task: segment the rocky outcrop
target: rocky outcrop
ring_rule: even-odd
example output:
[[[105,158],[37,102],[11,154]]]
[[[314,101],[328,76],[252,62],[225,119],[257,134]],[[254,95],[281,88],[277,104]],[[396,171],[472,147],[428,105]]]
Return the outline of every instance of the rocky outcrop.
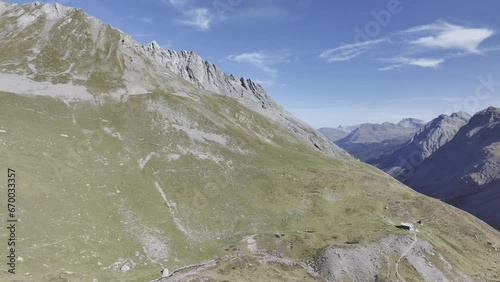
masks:
[[[436,266],[430,263],[432,257],[437,251],[427,242],[423,241],[411,236],[405,236],[389,235],[379,241],[354,248],[333,247],[325,250],[316,261],[313,267],[323,277],[328,281],[345,281],[347,276],[349,281],[393,281],[387,276],[391,275],[381,270],[388,266],[394,265],[396,272],[396,277],[400,279],[400,260],[404,257],[407,263],[416,271],[415,276],[415,280],[426,281],[448,281],[446,274]],[[474,281],[459,270],[451,269],[453,277],[457,277],[462,281]],[[402,253],[400,257],[395,263],[389,259],[395,253]],[[438,255],[440,262],[446,265],[450,265],[442,255]]]
[[[442,115],[430,122],[423,128],[417,132],[410,142],[419,146],[422,150],[422,159],[425,159],[447,142],[452,139],[459,129],[467,123],[471,117],[467,112],[459,112],[458,113],[454,113],[450,116]]]
[[[164,65],[173,72],[193,84],[199,88],[237,99],[242,99],[246,102],[256,102],[261,108],[276,107],[276,103],[271,99],[262,86],[255,83],[251,79],[237,78],[232,75],[228,75],[208,61],[204,61],[199,55],[192,51],[181,51],[177,52],[172,50],[163,49],[154,41],[149,44],[143,46],[144,51],[156,62]]]
[[[195,85],[196,87],[213,92],[242,101],[246,106],[250,106],[254,109],[267,109],[280,108],[277,104],[266,92],[263,87],[249,79],[241,78],[237,78],[232,75],[228,75],[208,61],[204,61],[199,55],[192,51],[181,51],[177,52],[172,50],[163,49],[154,41],[149,44],[142,46],[147,55],[155,62],[163,66],[166,66],[169,70]]]

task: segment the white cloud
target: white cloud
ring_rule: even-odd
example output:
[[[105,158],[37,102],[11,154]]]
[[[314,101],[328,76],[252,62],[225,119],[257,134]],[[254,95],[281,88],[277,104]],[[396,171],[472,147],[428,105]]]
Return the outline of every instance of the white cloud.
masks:
[[[193,8],[195,9],[190,9],[185,12],[184,11],[183,19],[179,19],[177,22],[182,25],[190,26],[198,28],[202,30],[208,30],[210,27],[211,21],[212,23],[213,16],[209,10],[205,8]]]
[[[324,59],[328,62],[336,62],[347,61],[360,56],[374,49],[378,44],[385,43],[383,53],[392,59],[382,59],[380,60],[394,64],[378,69],[383,71],[397,69],[406,66],[415,66],[425,68],[437,68],[447,60],[473,55],[483,55],[487,53],[500,50],[500,45],[483,47],[481,44],[497,32],[489,28],[472,28],[449,23],[445,21],[439,21],[434,23],[417,26],[398,32],[387,38],[375,39],[363,42],[346,44],[325,51],[318,56]],[[417,56],[421,58],[414,58]]]
[[[264,87],[283,87],[287,86],[286,84],[275,82],[277,81],[271,80],[257,80],[259,79],[255,80],[255,83],[259,84]]]
[[[176,7],[181,7],[186,5],[190,3],[192,1],[190,0],[162,0],[162,2],[166,3],[170,3],[172,5]]]
[[[153,19],[148,17],[142,17],[138,19],[140,20],[138,21],[144,22],[142,23],[153,24]]]
[[[213,21],[214,17],[212,13],[209,9],[201,7],[196,7],[191,4],[192,0],[161,0],[161,2],[172,5],[174,7],[181,13],[181,17],[176,19],[175,22],[180,25],[188,26],[197,28],[204,31],[209,30],[210,26]]]
[[[322,53],[319,57],[326,59],[327,62],[331,62],[346,61],[356,57],[362,54],[367,52],[375,47],[375,45],[388,41],[385,37],[381,39],[379,39],[368,41],[356,43],[342,45],[339,47],[327,50]]]
[[[460,98],[448,97],[444,97],[440,99],[442,100],[440,101],[447,102],[460,102],[464,101],[464,98]]]
[[[270,52],[258,51],[260,52],[245,53],[238,55],[231,55],[226,58],[230,60],[239,63],[248,63],[260,69],[268,74],[273,76],[276,75],[277,71],[273,66],[279,63],[288,62],[288,53],[284,52]]]
[[[414,59],[404,58],[406,59],[404,63],[405,63],[409,65],[417,66],[427,68],[437,68],[440,64],[444,62],[445,60],[441,58],[437,59],[427,58],[420,58]]]
[[[404,34],[415,35],[419,34],[421,36],[416,39],[408,43],[426,48],[435,48],[449,50],[458,50],[470,53],[481,53],[479,46],[484,40],[492,36],[496,32],[488,28],[469,28],[452,24],[442,21],[436,23],[414,27],[401,32]]]
[[[389,62],[394,64],[387,67],[381,68],[378,69],[381,71],[385,71],[400,68],[407,65],[414,66],[416,66],[424,68],[436,68],[440,65],[446,60],[442,58],[414,58],[400,57],[396,57],[398,58],[384,59],[384,61]]]
[[[270,20],[274,22],[281,21],[291,21],[303,19],[312,6],[314,0],[287,0],[283,1],[267,0],[254,0],[250,1],[240,0],[215,0],[214,7],[221,20],[254,21]],[[220,5],[215,4],[215,3],[219,3]]]

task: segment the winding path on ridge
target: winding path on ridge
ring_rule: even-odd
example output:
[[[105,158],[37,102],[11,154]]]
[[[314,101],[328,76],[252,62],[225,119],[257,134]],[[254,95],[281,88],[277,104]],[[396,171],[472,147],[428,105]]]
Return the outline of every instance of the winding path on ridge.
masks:
[[[413,230],[413,234],[414,236],[413,241],[410,245],[408,249],[400,256],[396,263],[396,272],[397,278],[401,281],[406,281],[401,275],[399,272],[399,264],[401,260],[402,259],[411,251],[417,242],[418,241],[415,230],[414,232]]]

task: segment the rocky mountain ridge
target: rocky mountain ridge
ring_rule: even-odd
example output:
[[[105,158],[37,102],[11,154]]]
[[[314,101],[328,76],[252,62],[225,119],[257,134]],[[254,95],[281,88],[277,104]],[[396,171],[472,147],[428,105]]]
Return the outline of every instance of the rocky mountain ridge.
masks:
[[[274,101],[261,86],[249,79],[239,78],[226,74],[212,63],[202,60],[195,52],[164,50],[154,41],[146,45],[139,44],[130,36],[84,13],[81,9],[65,7],[59,4],[42,4],[37,2],[23,5],[2,3],[0,7],[0,12],[5,19],[0,33],[4,38],[0,43],[4,50],[19,50],[5,54],[3,62],[0,66],[4,82],[0,84],[0,90],[9,91],[14,89],[28,93],[44,93],[48,86],[41,81],[49,78],[58,90],[44,95],[67,96],[72,99],[94,99],[99,95],[114,93],[115,97],[153,92],[166,89],[181,94],[186,91],[185,86],[172,77],[179,76],[201,89],[235,99],[245,106],[284,126],[299,136],[313,148],[333,157],[349,157],[347,153],[330,142],[317,131],[288,112]],[[99,61],[111,57],[113,64],[100,66]],[[31,38],[21,46],[15,46],[22,38]],[[27,58],[18,56],[23,50],[31,54]],[[70,38],[80,33],[79,38]],[[52,39],[47,40],[49,32]],[[71,53],[76,51],[82,54]]]
[[[408,142],[391,154],[370,162],[374,165],[401,180],[404,180],[404,174],[413,172],[413,166],[419,165],[422,162],[442,146],[453,138],[460,128],[466,124],[470,120],[470,115],[465,112],[454,113],[449,116],[444,114],[432,120],[419,130],[415,134]]]
[[[442,200],[477,216],[496,228],[500,229],[500,219],[497,212],[500,184],[500,157],[498,124],[499,108],[491,107],[477,113],[472,118],[467,112],[459,112],[449,115],[443,114],[424,125],[407,141],[403,138],[390,139],[382,142],[364,143],[354,143],[370,134],[362,134],[363,124],[354,130],[346,137],[337,141],[339,145],[362,160],[379,168],[416,190],[425,194]],[[414,128],[419,126],[419,122],[415,123],[410,120],[402,120],[399,124]],[[331,132],[321,129],[327,137]],[[349,137],[355,142],[350,142]]]
[[[346,155],[340,148],[331,145],[326,138],[308,125],[296,118],[275,102],[268,94],[263,87],[250,79],[240,78],[227,74],[210,62],[202,59],[199,55],[192,51],[181,51],[177,52],[172,50],[162,49],[154,40],[150,43],[142,46],[143,50],[154,62],[163,67],[167,67],[169,70],[183,78],[199,88],[226,96],[235,99],[247,107],[288,128],[308,141],[318,149],[327,154],[338,157],[341,155]]]
[[[438,198],[464,209],[481,218],[497,228],[500,228],[500,217],[498,210],[500,195],[500,108],[490,107],[477,113],[464,125],[457,131],[453,138],[441,146],[420,164],[414,168],[414,172],[408,174],[405,183],[419,192]],[[456,114],[455,119],[464,118]]]

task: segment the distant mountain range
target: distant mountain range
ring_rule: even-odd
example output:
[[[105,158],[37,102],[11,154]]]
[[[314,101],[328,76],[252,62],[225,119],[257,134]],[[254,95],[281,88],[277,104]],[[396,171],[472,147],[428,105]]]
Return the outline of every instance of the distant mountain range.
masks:
[[[346,131],[334,128],[329,128],[326,127],[318,129],[324,136],[330,140],[330,141],[335,142],[349,135],[350,131]]]
[[[374,124],[370,123],[347,127],[340,127],[336,129],[332,128],[320,128],[319,131],[325,135],[330,140],[353,155],[361,160],[368,162],[372,160],[391,153],[397,148],[408,141],[416,131],[426,124],[424,121],[411,118],[407,118],[402,120],[397,124],[386,122],[382,124]],[[351,130],[350,133],[346,131]]]
[[[393,124],[372,125],[368,124],[360,126],[343,139],[339,139],[335,143],[360,159],[378,167],[419,192],[440,199],[475,215],[499,230],[500,227],[500,175],[500,108],[490,107],[477,113],[472,118],[467,112],[460,112],[449,115],[440,115],[416,131],[410,138],[407,133],[421,126],[421,122],[399,122],[408,124],[409,130],[405,132]],[[370,142],[383,140],[385,131],[387,139],[380,142]],[[399,130],[386,130],[396,128]]]

